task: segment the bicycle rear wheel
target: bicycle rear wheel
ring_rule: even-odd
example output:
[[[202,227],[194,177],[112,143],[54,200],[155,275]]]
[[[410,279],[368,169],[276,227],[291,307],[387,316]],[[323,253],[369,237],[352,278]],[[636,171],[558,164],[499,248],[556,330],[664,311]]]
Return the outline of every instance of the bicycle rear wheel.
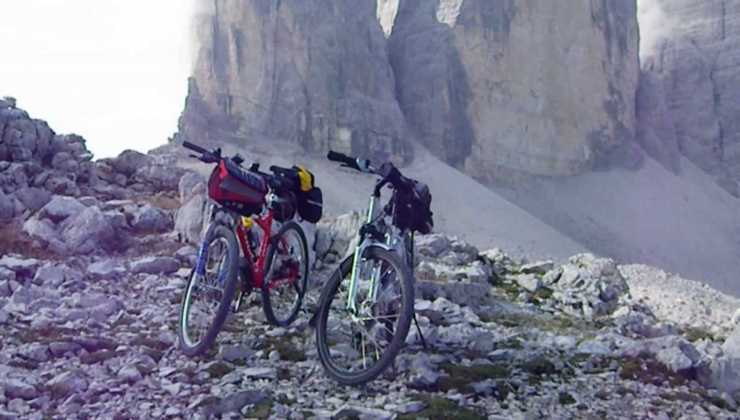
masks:
[[[192,271],[182,300],[178,328],[178,339],[181,350],[187,355],[192,357],[204,354],[213,344],[230,310],[235,293],[239,251],[235,235],[228,227],[221,224],[212,224],[205,235],[202,257],[203,270],[200,274],[197,267]]]
[[[262,300],[264,313],[269,323],[277,326],[286,327],[295,321],[300,311],[307,286],[308,270],[308,247],[303,229],[295,222],[291,221],[283,225],[273,239],[267,255],[265,277],[262,287]]]
[[[414,292],[411,274],[396,254],[377,247],[367,248],[358,265],[356,313],[350,312],[347,307],[353,258],[346,259],[334,273],[322,292],[316,328],[317,347],[320,360],[328,375],[343,385],[360,385],[373,380],[389,367],[404,344],[413,315]],[[370,288],[370,277],[374,272],[379,273],[379,287],[375,299]]]

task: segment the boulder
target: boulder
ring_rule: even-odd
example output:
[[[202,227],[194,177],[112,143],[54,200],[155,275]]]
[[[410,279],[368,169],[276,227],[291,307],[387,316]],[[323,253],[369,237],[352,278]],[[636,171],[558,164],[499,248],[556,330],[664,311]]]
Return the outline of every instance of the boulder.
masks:
[[[49,190],[51,193],[55,194],[71,196],[77,196],[80,194],[80,190],[75,181],[72,174],[66,174],[64,175],[50,175],[43,185],[45,189]]]
[[[319,222],[316,227],[316,241],[314,247],[317,260],[323,260],[328,259],[335,261],[342,259],[349,254],[353,252],[356,245],[357,235],[362,222],[362,218],[358,212],[348,213],[332,219],[325,219]]]
[[[183,169],[171,166],[158,164],[153,164],[138,168],[133,177],[134,181],[153,186],[155,189],[160,190],[177,191],[179,187],[179,183],[181,178],[185,172]]]
[[[7,147],[12,161],[19,162],[31,160],[37,148],[37,138],[36,127],[33,121],[29,119],[22,118],[13,120],[6,124],[2,140]]]
[[[177,211],[175,217],[175,225],[174,229],[187,241],[192,244],[199,244],[203,228],[204,214],[207,202],[204,195],[195,195],[181,207]]]
[[[34,212],[40,209],[50,202],[53,196],[46,190],[34,187],[27,187],[16,191],[15,196],[26,208]]]
[[[627,296],[629,292],[628,286],[618,269],[616,264],[612,259],[600,258],[590,254],[582,254],[570,258],[569,263],[563,266],[563,274],[550,286],[553,290],[553,298],[559,302],[561,309],[572,314],[592,318],[608,315],[617,309],[623,297]]]
[[[13,218],[15,214],[15,204],[12,196],[6,195],[0,189],[0,220],[9,220]]]
[[[186,172],[180,180],[178,188],[180,201],[183,204],[188,203],[190,199],[197,195],[205,194],[206,190],[206,181],[203,176],[195,172]]]
[[[175,272],[180,268],[180,264],[177,259],[169,257],[146,257],[132,262],[130,268],[132,273],[136,274],[140,274],[144,273],[149,274],[171,274]]]
[[[62,264],[50,263],[46,263],[37,270],[33,279],[33,283],[39,285],[44,285],[53,288],[57,288],[62,285],[65,281],[70,280],[76,277],[80,277],[79,273],[75,274],[72,270]]]
[[[53,223],[58,223],[63,221],[69,217],[78,215],[87,208],[78,200],[74,198],[56,195],[40,210],[40,217],[50,219]]]
[[[138,232],[144,232],[149,233],[156,232],[160,233],[170,231],[173,226],[173,221],[171,215],[160,209],[149,205],[145,205],[135,211],[131,225],[134,230]]]
[[[34,216],[26,221],[23,225],[23,231],[32,238],[41,242],[41,244],[47,246],[56,251],[64,249],[65,247],[62,242],[59,232],[55,229],[55,225],[48,219],[42,219],[36,216]]]
[[[103,280],[119,278],[127,272],[124,266],[113,260],[109,259],[104,259],[106,260],[98,261],[88,266],[87,273],[88,275],[97,280]]]
[[[18,277],[31,277],[34,275],[40,264],[39,260],[31,258],[25,258],[17,256],[5,255],[0,260],[0,268],[4,268],[9,270],[15,272]]]
[[[41,394],[35,386],[18,379],[6,379],[1,382],[2,386],[0,388],[4,389],[4,393],[7,398],[12,399],[18,398],[25,400],[32,400],[38,397]]]
[[[109,220],[98,207],[90,207],[84,209],[81,213],[64,221],[61,226],[61,237],[70,252],[74,254],[85,254],[98,252],[104,249],[109,250],[115,248],[120,244],[116,237],[116,233]]]
[[[11,193],[16,191],[29,185],[29,179],[24,166],[19,163],[11,163],[4,171],[0,172],[0,188],[6,193]]]
[[[56,376],[47,383],[47,387],[50,391],[54,399],[62,399],[72,395],[83,393],[89,388],[89,381],[81,371],[67,371]]]
[[[52,168],[67,173],[76,173],[78,168],[78,163],[69,152],[59,152],[53,156],[51,163]]]
[[[128,177],[130,177],[140,169],[153,163],[153,158],[137,151],[129,150],[125,150],[117,157],[110,160],[111,166],[118,172]]]

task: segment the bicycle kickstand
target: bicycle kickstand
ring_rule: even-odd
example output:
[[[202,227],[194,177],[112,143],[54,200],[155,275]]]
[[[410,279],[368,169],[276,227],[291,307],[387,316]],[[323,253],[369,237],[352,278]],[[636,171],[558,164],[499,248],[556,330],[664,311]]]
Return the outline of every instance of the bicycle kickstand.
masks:
[[[413,320],[420,338],[422,342],[423,347],[426,351],[428,348],[427,343],[424,337],[421,329],[416,316],[416,312],[414,310],[413,316]]]

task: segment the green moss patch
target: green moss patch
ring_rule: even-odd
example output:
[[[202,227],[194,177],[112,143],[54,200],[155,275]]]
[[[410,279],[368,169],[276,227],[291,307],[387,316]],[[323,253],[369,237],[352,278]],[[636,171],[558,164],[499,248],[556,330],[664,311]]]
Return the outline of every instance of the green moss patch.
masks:
[[[302,339],[302,337],[295,335],[287,335],[279,337],[267,337],[263,347],[266,357],[272,351],[277,351],[280,355],[281,360],[296,362],[302,362],[307,360],[305,352],[297,341]]]
[[[558,400],[561,405],[571,405],[576,403],[575,399],[570,393],[566,392],[561,392],[560,391]]]
[[[245,416],[248,418],[253,418],[257,419],[264,420],[268,419],[271,415],[274,403],[271,398],[268,398],[255,405],[255,407]]]
[[[429,419],[445,419],[468,420],[481,420],[486,418],[482,414],[477,411],[468,408],[462,407],[456,403],[447,399],[427,394],[420,394],[413,397],[413,399],[426,402],[427,408],[419,412],[398,416],[397,420],[408,420],[428,418]]]
[[[486,365],[462,366],[449,363],[441,366],[442,369],[448,376],[441,378],[438,385],[440,390],[445,392],[454,389],[469,392],[473,391],[471,384],[491,379],[505,379],[509,378],[511,374],[511,370],[508,365],[502,364]]]
[[[687,378],[673,372],[663,364],[646,355],[642,355],[638,357],[630,357],[622,359],[619,374],[620,378],[624,380],[632,380],[654,385],[659,386],[666,382],[672,386],[678,386],[683,385],[687,382]]]

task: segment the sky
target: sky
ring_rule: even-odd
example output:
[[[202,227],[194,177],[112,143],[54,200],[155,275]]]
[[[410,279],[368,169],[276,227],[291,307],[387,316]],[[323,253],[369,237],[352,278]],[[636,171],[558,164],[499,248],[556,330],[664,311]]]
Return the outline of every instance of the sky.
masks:
[[[112,157],[126,149],[145,151],[165,143],[177,128],[177,120],[184,104],[191,67],[190,28],[192,0],[4,0],[0,11],[0,97],[11,96],[17,99],[19,107],[29,112],[33,118],[45,119],[58,134],[75,133],[82,135],[96,157]]]

